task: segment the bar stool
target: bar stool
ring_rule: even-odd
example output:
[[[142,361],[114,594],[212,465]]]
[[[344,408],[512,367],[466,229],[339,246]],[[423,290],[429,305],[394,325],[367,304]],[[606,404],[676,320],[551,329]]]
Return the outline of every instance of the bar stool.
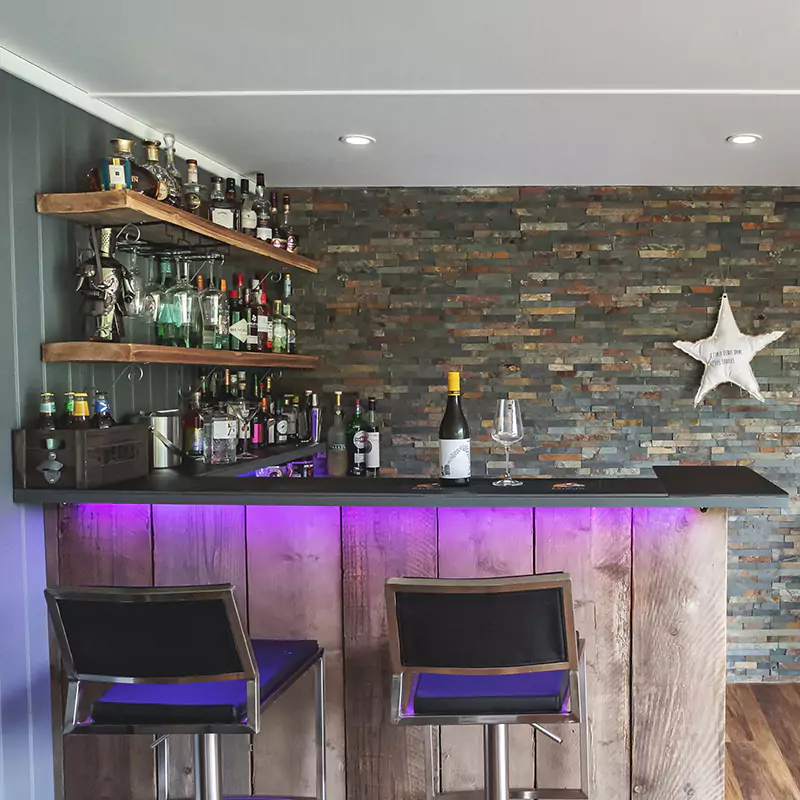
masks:
[[[308,670],[315,670],[317,773],[316,800],[326,800],[325,766],[324,666],[323,651],[313,640],[249,640],[243,628],[230,584],[209,586],[141,588],[137,587],[58,588],[45,590],[49,613],[58,640],[68,679],[63,733],[71,735],[147,734],[156,736],[158,800],[167,800],[167,737],[172,734],[193,734],[195,800],[223,800],[219,734],[247,734],[259,732],[261,709],[268,707]],[[113,684],[93,702],[85,702],[83,683]]]
[[[586,693],[585,646],[575,631],[570,576],[562,572],[547,575],[465,580],[393,578],[385,582],[392,672],[391,705],[392,722],[399,725],[433,726],[446,725],[482,725],[484,729],[484,793],[468,792],[438,793],[433,758],[433,727],[426,738],[426,773],[427,797],[483,797],[487,800],[588,800],[591,756]],[[509,789],[508,724],[528,724],[560,744],[561,739],[545,726],[573,721],[580,724],[580,789]]]

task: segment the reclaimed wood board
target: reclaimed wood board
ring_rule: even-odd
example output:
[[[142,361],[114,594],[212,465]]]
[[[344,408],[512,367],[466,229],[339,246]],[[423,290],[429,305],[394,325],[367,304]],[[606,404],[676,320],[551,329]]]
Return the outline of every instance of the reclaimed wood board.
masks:
[[[247,532],[250,633],[253,638],[297,638],[316,639],[325,650],[326,670],[326,712],[327,784],[328,800],[345,800],[344,670],[342,648],[342,586],[340,509],[336,507],[252,507],[247,507]],[[255,793],[296,797],[313,797],[316,791],[316,758],[314,728],[314,674],[308,673],[262,714],[262,731],[254,739],[253,765]]]
[[[438,515],[439,578],[498,577],[533,573],[533,509],[481,509],[439,508]],[[459,791],[483,788],[483,734],[481,726],[446,726],[441,728],[440,740],[442,791]],[[527,725],[509,727],[510,778],[512,787],[532,788],[534,784],[534,743],[532,729]]]
[[[424,508],[376,508],[346,507],[342,510],[342,543],[345,688],[348,800],[421,800],[425,799],[424,728],[393,726],[390,721],[389,690],[391,675],[389,660],[384,585],[387,577],[435,577],[437,572],[437,541],[436,510]]]
[[[201,585],[229,582],[234,585],[237,606],[247,631],[247,585],[245,539],[245,508],[236,506],[201,506],[155,505],[152,509],[154,586]],[[232,734],[221,737],[223,776],[223,788],[226,794],[248,794],[251,789],[251,767],[250,736]],[[194,796],[192,735],[173,735],[168,741],[169,781],[169,798],[189,798]]]
[[[724,763],[726,632],[726,568],[727,556],[726,511],[683,508],[637,509],[633,510],[632,744],[632,784],[634,797],[650,800],[674,800],[685,797],[724,800]]]
[[[593,762],[590,766],[590,794],[593,800],[619,800],[630,795],[630,725],[629,712],[631,578],[631,509],[619,508],[535,509],[535,560],[537,573],[564,571],[572,576],[576,629],[586,642],[587,686],[591,738],[593,742]],[[555,732],[564,737],[561,745],[537,733],[537,787],[576,788],[580,786],[579,725],[559,725]]]
[[[76,505],[62,507],[58,527],[59,584],[63,586],[96,585],[153,586],[150,505]],[[155,783],[154,752],[150,747],[152,736],[64,736],[64,800],[118,800],[122,795],[128,800],[155,800],[156,790]]]

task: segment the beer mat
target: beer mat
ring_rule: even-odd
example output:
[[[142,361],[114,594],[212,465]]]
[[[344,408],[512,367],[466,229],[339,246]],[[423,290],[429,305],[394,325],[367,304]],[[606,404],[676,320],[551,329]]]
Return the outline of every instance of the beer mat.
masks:
[[[412,487],[412,491],[436,491],[441,490],[442,486],[437,483],[422,483],[416,485]]]
[[[585,490],[586,486],[584,483],[572,482],[564,482],[560,483],[552,484],[551,490],[556,491],[580,491]]]

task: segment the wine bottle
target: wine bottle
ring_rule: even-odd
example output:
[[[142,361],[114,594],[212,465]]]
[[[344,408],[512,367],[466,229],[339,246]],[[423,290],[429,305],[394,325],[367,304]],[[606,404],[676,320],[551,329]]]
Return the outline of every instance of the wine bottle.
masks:
[[[362,407],[360,398],[356,398],[355,407],[355,413],[347,428],[348,462],[348,472],[350,476],[361,477],[366,476],[366,452],[367,440],[366,427],[362,415]]]
[[[366,467],[367,475],[371,477],[378,477],[380,470],[380,430],[377,419],[376,408],[376,397],[368,397],[368,408],[366,429],[366,438],[367,442],[366,455]]]
[[[469,484],[471,473],[470,430],[461,406],[460,372],[449,372],[447,380],[448,396],[446,407],[439,430],[440,480],[443,485],[464,486]]]

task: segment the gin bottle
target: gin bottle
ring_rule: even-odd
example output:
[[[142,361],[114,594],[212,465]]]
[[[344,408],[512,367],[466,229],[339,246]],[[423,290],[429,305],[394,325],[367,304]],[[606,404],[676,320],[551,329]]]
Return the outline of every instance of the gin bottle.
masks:
[[[288,353],[288,332],[286,323],[282,309],[282,302],[276,299],[273,304],[273,353]]]
[[[236,452],[238,436],[238,421],[235,416],[227,412],[220,402],[218,407],[204,416],[203,425],[203,456],[206,464],[232,464],[236,462]]]

